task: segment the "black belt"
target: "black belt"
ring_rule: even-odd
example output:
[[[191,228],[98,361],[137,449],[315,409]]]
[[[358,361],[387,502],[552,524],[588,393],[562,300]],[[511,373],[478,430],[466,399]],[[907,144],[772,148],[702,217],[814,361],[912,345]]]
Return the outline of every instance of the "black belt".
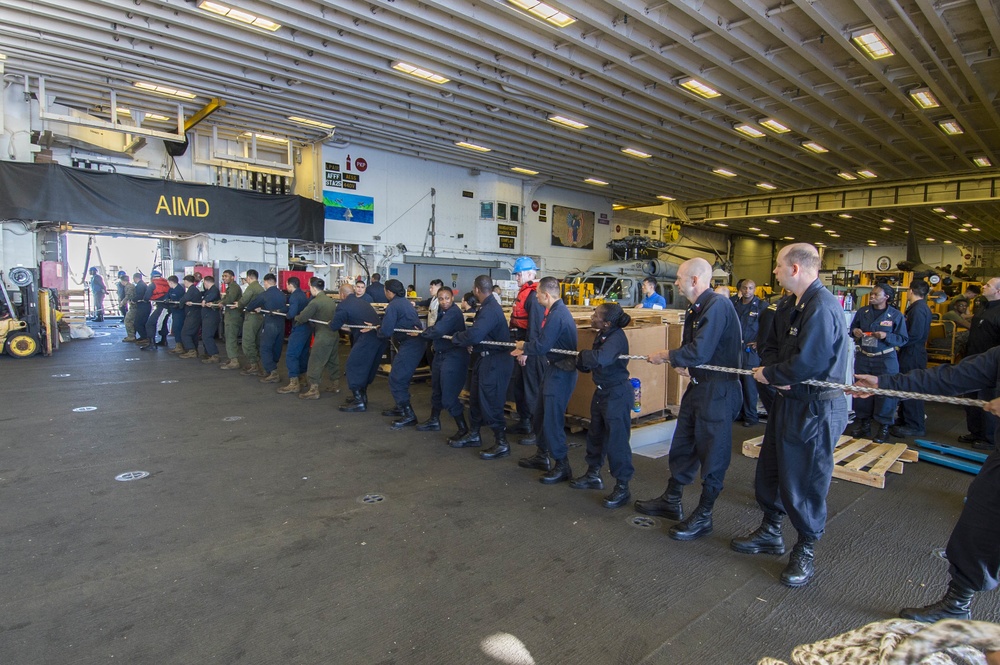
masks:
[[[777,390],[776,395],[789,399],[806,402],[815,401],[830,401],[844,394],[842,390],[831,390],[815,393],[793,394],[788,394],[788,391]]]
[[[607,391],[618,387],[622,387],[629,386],[629,380],[627,379],[617,383],[611,384],[609,385],[595,384],[597,390],[603,391]]]

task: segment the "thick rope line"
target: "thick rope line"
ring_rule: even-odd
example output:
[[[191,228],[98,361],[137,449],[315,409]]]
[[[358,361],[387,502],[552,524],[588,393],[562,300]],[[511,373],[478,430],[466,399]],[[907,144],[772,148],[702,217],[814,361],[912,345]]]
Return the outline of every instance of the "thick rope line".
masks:
[[[870,388],[838,383],[815,380],[806,380],[801,384],[850,392],[882,396],[975,407],[984,408],[987,402],[983,400],[974,399],[877,388]],[[695,369],[749,376],[753,375],[753,370],[710,365],[695,366]],[[516,343],[486,340],[478,344],[516,348]],[[619,355],[618,359],[637,360],[648,360],[649,356],[639,355]],[[579,351],[560,349],[550,349],[550,352],[574,356],[579,355]],[[378,326],[360,325],[346,325],[345,328],[374,328]],[[396,328],[393,332],[412,333],[422,331]],[[328,322],[313,321],[313,322],[328,325]],[[443,339],[451,339],[451,336],[444,336]]]

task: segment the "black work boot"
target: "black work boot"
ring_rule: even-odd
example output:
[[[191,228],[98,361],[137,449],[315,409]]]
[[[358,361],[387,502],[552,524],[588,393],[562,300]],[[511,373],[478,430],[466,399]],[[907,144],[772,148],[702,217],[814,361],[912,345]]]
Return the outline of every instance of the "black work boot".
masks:
[[[495,445],[487,450],[480,452],[479,457],[484,460],[491,460],[504,458],[510,456],[510,448],[506,438],[506,432],[504,427],[494,429]]]
[[[730,544],[731,549],[737,552],[747,554],[757,554],[762,553],[778,555],[784,554],[785,548],[782,533],[782,524],[783,516],[776,513],[765,513],[761,525],[746,537],[733,539]]]
[[[899,615],[901,618],[928,623],[933,623],[943,619],[971,619],[971,604],[975,591],[963,587],[951,579],[944,597],[933,604],[919,608],[905,608],[901,610]]]
[[[816,542],[816,538],[800,535],[798,541],[791,552],[788,564],[781,574],[781,582],[786,586],[794,588],[806,585],[814,575],[814,546]]]
[[[448,438],[446,442],[450,444],[462,438],[469,433],[469,428],[464,416],[464,411],[454,418],[458,430],[455,434]]]
[[[604,497],[603,504],[604,508],[615,509],[624,506],[631,498],[628,482],[617,481],[612,493]]]
[[[671,520],[682,521],[684,517],[682,502],[683,485],[671,478],[664,494],[657,498],[645,501],[636,501],[634,505],[636,511],[647,515],[664,517]]]
[[[398,406],[402,412],[399,418],[392,422],[391,429],[396,430],[402,429],[409,426],[413,426],[417,424],[418,420],[411,406],[410,402],[404,402]]]
[[[535,455],[529,457],[521,458],[518,462],[518,466],[522,468],[536,469],[548,472],[553,468],[553,462],[549,456],[547,451],[539,447]]]
[[[577,489],[593,489],[600,490],[604,488],[603,481],[601,477],[601,467],[589,466],[587,472],[581,476],[575,479],[570,483],[570,487]]]
[[[861,419],[856,422],[854,427],[849,431],[849,435],[854,438],[869,438],[871,433],[871,421],[868,419]]]
[[[397,404],[391,409],[383,410],[381,415],[387,417],[399,418],[404,415],[403,409],[401,404]]]
[[[554,484],[572,480],[572,471],[567,458],[559,460],[555,460],[554,468],[539,478],[539,482],[546,484]]]
[[[454,448],[475,447],[479,447],[481,444],[481,438],[479,430],[479,427],[472,427],[460,438],[453,440],[449,440],[449,445]]]
[[[342,412],[365,412],[367,407],[364,392],[360,390],[352,390],[353,398],[349,403],[338,408]]]
[[[711,534],[713,530],[712,512],[717,496],[703,491],[699,504],[687,519],[673,526],[669,532],[669,537],[674,540],[685,541],[693,540]]]
[[[517,434],[519,435],[526,434],[531,434],[532,430],[531,423],[531,418],[521,418],[516,426],[511,430],[513,434]]]
[[[890,426],[885,424],[880,423],[878,427],[877,432],[872,440],[875,443],[885,443],[890,437]]]
[[[432,410],[431,416],[425,421],[416,426],[417,431],[425,432],[426,431],[440,431],[441,427],[440,420],[440,412],[437,410]]]

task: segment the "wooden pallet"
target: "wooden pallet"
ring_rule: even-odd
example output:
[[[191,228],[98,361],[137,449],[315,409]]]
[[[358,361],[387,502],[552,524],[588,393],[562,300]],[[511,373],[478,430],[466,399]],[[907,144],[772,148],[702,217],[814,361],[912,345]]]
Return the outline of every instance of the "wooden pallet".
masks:
[[[881,489],[885,487],[887,473],[902,474],[905,463],[918,461],[918,453],[901,443],[887,443],[877,444],[868,439],[854,439],[845,435],[838,440],[834,453],[834,466],[833,477]],[[742,451],[745,456],[755,458],[759,456],[763,436],[744,441]]]

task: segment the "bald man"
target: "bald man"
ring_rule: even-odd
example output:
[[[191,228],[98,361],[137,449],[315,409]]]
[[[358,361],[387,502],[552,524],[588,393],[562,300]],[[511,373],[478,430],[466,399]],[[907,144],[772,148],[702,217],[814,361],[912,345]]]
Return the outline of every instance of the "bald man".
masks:
[[[790,587],[801,587],[808,583],[814,574],[814,546],[824,533],[827,512],[826,499],[832,477],[834,447],[847,422],[846,399],[841,391],[802,384],[806,379],[843,383],[846,379],[848,334],[843,308],[819,280],[820,257],[815,247],[804,242],[785,246],[778,254],[774,273],[779,284],[795,296],[794,304],[780,318],[760,353],[762,366],[754,369],[754,378],[761,384],[774,386],[776,395],[768,420],[756,470],[755,487],[756,498],[764,513],[762,524],[746,537],[732,540],[731,547],[737,552],[749,554],[783,554],[782,520],[786,513],[798,533],[798,540],[781,575],[782,583]]]
[[[739,368],[741,349],[741,326],[735,310],[726,296],[715,292],[711,289],[712,267],[705,259],[695,258],[680,264],[676,279],[676,287],[691,304],[686,313],[681,348],[670,351],[658,351],[648,358],[652,364],[670,363],[681,375],[692,379],[682,398],[668,459],[671,474],[666,491],[661,497],[634,503],[639,513],[661,516],[680,521],[668,533],[672,539],[686,541],[709,535],[713,530],[712,515],[715,502],[721,491],[732,453],[732,424],[742,404],[742,395],[738,375],[698,369],[704,364]],[[685,521],[681,502],[684,487],[693,482],[700,468],[702,490],[699,505]]]

